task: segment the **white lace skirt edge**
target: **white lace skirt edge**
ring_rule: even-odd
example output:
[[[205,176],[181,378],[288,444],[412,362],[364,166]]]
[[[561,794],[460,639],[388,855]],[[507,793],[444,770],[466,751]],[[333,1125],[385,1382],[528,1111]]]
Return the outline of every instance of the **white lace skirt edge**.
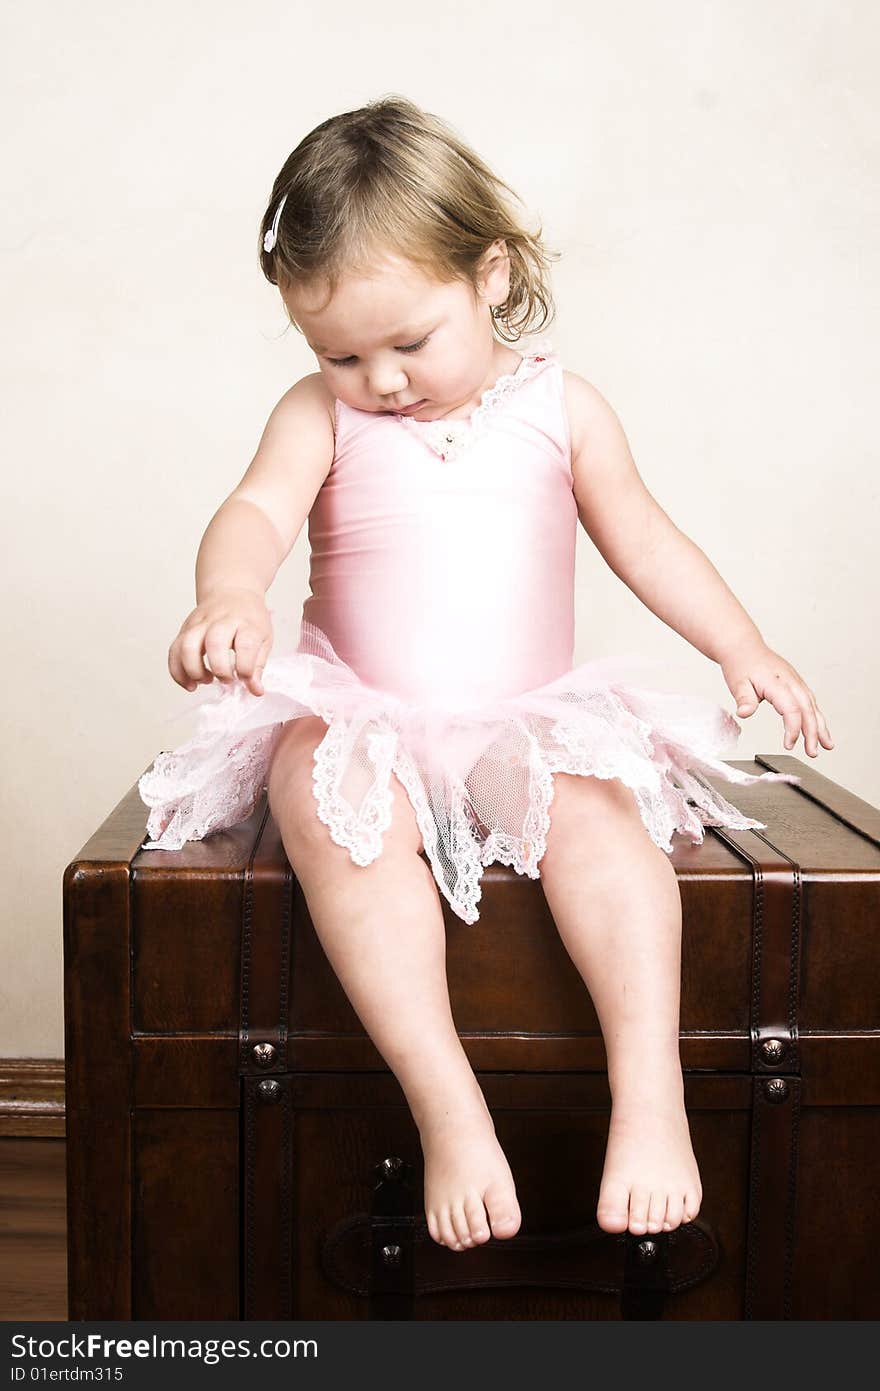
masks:
[[[150,810],[143,850],[180,850],[186,843],[232,827],[250,815],[265,790],[274,752],[287,721],[316,714],[329,726],[314,752],[312,778],[316,812],[335,843],[347,849],[354,864],[365,866],[377,858],[392,817],[392,772],[407,792],[439,890],[464,923],[477,922],[483,868],[496,861],[536,880],[547,843],[555,772],[619,779],[632,791],[645,827],[656,845],[670,854],[675,831],[699,845],[708,826],[761,830],[766,824],[745,816],[706,781],[709,774],[740,786],[762,781],[801,782],[795,774],[749,774],[728,765],[720,756],[740,737],[740,724],[721,707],[696,697],[631,685],[616,679],[613,659],[579,665],[549,685],[467,711],[425,709],[364,685],[334,651],[321,631],[305,624],[298,652],[268,660],[263,676],[264,696],[253,696],[242,682],[214,683],[199,709],[196,735],[176,749],[161,753],[137,784],[142,801]]]

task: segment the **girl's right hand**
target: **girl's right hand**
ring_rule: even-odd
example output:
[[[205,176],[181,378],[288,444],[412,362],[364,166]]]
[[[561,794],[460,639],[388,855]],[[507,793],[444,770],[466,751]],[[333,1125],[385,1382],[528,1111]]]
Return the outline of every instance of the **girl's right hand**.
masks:
[[[172,678],[190,692],[199,684],[211,683],[215,676],[222,681],[231,681],[236,674],[254,695],[264,695],[261,678],[273,641],[271,617],[263,597],[254,590],[235,587],[224,587],[213,590],[187,617],[169,650],[168,665]],[[210,670],[206,669],[205,656],[210,664]],[[235,671],[231,660],[234,653]]]

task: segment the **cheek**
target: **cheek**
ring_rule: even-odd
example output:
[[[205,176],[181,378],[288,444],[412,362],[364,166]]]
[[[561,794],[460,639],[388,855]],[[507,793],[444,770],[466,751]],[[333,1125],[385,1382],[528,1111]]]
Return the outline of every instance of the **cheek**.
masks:
[[[351,384],[346,384],[344,369],[338,369],[328,368],[322,365],[320,369],[321,375],[328,390],[334,398],[338,398],[352,405],[356,404],[352,396]]]
[[[461,363],[454,354],[445,351],[430,355],[422,356],[417,369],[437,383],[442,384],[451,389],[455,389],[461,374]]]
[[[346,369],[334,368],[325,364],[320,364],[320,370],[325,382],[334,395],[344,395],[346,391]]]

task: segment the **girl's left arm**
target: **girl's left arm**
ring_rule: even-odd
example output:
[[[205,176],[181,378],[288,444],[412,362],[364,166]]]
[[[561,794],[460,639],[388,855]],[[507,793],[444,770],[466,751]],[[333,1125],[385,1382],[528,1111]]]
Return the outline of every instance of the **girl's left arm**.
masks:
[[[819,742],[826,750],[834,747],[830,732],[812,691],[790,663],[766,645],[757,627],[702,550],[675,526],[647,489],[638,472],[619,419],[602,395],[582,378],[566,370],[564,378],[571,438],[575,498],[580,522],[610,567],[647,607],[706,656],[720,664],[726,683],[737,702],[737,715],[750,716],[764,699],[784,718],[784,748],[792,749],[802,732],[806,754],[816,758]]]

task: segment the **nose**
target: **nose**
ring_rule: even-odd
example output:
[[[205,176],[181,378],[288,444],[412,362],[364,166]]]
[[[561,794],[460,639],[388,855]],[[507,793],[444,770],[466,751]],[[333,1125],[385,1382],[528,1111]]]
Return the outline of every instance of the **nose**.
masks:
[[[408,381],[407,374],[399,364],[387,364],[383,367],[377,367],[370,375],[370,389],[379,398],[384,400],[389,397],[395,397],[406,390]]]

